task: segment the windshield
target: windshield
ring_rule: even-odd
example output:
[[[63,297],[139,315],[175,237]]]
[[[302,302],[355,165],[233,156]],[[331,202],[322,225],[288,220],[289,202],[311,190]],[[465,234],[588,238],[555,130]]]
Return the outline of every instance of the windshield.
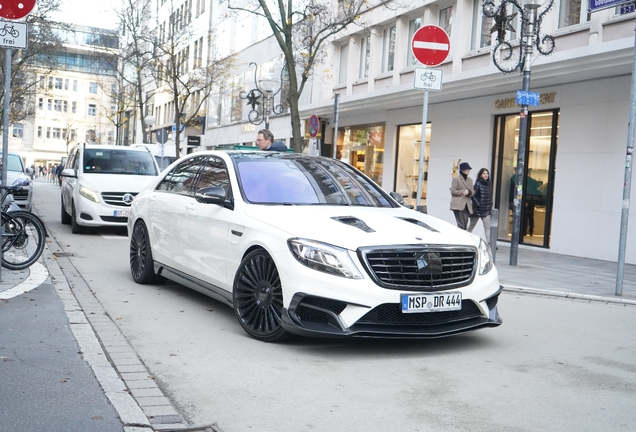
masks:
[[[148,175],[155,176],[157,173],[152,155],[148,152],[127,150],[123,149],[119,150],[105,149],[84,149],[84,165],[83,169],[85,173],[104,174],[143,175]]]
[[[19,172],[23,173],[24,171],[21,158],[17,155],[13,154],[8,154],[8,162],[7,171],[10,171]],[[2,153],[0,153],[0,166],[2,166]]]
[[[248,202],[262,204],[328,205],[349,205],[379,207],[391,207],[395,205],[386,196],[379,187],[348,165],[326,158],[266,158],[262,157],[241,157],[236,160],[236,164],[242,195]]]

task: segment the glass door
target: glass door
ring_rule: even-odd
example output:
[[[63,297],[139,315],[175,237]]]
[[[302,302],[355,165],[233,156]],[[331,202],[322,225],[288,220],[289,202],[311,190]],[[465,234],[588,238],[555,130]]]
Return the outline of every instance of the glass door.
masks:
[[[526,170],[523,189],[521,214],[520,243],[549,248],[552,203],[555,169],[555,161],[558,133],[559,110],[529,113],[526,161]],[[512,236],[512,203],[515,180],[520,114],[511,115],[497,116],[495,120],[495,150],[494,155],[495,207],[499,209],[498,240],[510,241]]]
[[[404,204],[416,206],[420,163],[419,162],[421,136],[422,128],[421,124],[415,124],[413,125],[398,126],[397,158],[397,165],[395,173],[395,191],[404,197]],[[426,128],[424,155],[424,161],[422,167],[422,184],[420,206],[426,206],[428,172],[429,152],[431,132],[431,124],[429,123]]]

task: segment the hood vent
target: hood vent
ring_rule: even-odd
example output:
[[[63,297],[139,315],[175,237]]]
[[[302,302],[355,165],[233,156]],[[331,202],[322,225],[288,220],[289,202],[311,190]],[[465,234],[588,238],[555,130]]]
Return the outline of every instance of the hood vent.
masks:
[[[332,217],[332,219],[345,224],[361,229],[365,232],[371,233],[376,231],[369,227],[366,223],[359,219],[353,216],[341,216],[339,217]]]
[[[398,217],[398,219],[404,220],[404,221],[415,224],[429,230],[433,232],[440,232],[427,224],[419,220],[411,218]]]

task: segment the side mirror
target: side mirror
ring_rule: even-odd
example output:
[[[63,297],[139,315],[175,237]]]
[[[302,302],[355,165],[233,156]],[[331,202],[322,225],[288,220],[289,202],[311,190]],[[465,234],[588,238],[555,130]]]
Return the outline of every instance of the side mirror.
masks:
[[[405,205],[403,196],[394,191],[393,191],[388,194],[393,198],[393,199],[401,205],[407,208],[411,209],[415,208],[411,205]]]
[[[34,169],[30,168],[32,167],[27,167],[25,171],[27,175],[31,175],[34,174]]]
[[[77,174],[73,168],[66,168],[60,173],[60,177],[66,177],[77,178]]]
[[[211,204],[224,205],[226,198],[226,193],[224,188],[216,186],[212,186],[214,187],[209,187],[198,189],[195,194],[195,198],[198,202],[203,203]]]

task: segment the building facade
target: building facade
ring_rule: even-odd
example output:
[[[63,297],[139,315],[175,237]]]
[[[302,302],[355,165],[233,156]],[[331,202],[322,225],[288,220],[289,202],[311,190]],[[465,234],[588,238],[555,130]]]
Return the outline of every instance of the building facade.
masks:
[[[512,212],[509,205],[512,180],[515,170],[521,108],[516,103],[516,91],[521,89],[520,73],[503,74],[492,64],[491,53],[495,36],[490,31],[493,23],[483,16],[481,0],[453,1],[435,1],[401,12],[375,9],[364,18],[370,24],[364,29],[352,27],[333,41],[329,62],[316,70],[329,71],[312,88],[311,103],[302,107],[303,118],[315,113],[334,127],[334,94],[340,95],[337,143],[339,157],[365,171],[388,191],[400,192],[408,203],[416,203],[424,92],[413,88],[415,68],[423,66],[413,59],[409,43],[415,30],[424,25],[439,25],[450,35],[451,47],[449,57],[437,68],[443,71],[443,89],[429,94],[421,201],[428,213],[454,224],[453,214],[449,209],[451,180],[462,160],[473,166],[472,178],[482,166],[491,171],[494,185],[495,208],[499,209],[498,240],[507,241],[511,238]],[[543,18],[542,33],[554,35],[557,49],[551,56],[535,56],[532,63],[531,91],[540,93],[540,105],[530,107],[521,244],[565,254],[607,260],[617,260],[625,166],[632,62],[634,53],[634,13],[621,16],[616,8],[587,14],[587,2],[562,0]],[[636,263],[636,231],[628,232],[626,262]],[[333,142],[333,132],[327,133],[326,142]],[[475,232],[484,235],[480,225]],[[508,37],[515,43],[515,33]]]
[[[115,111],[112,95],[114,91],[117,57],[118,38],[115,32],[111,30],[80,26],[74,26],[72,31],[58,30],[64,42],[62,49],[54,55],[57,57],[57,66],[52,72],[32,71],[36,78],[35,113],[31,119],[22,123],[10,125],[9,149],[20,154],[28,166],[41,166],[49,168],[58,163],[68,154],[70,147],[77,142],[114,144],[116,130],[114,121]]]

